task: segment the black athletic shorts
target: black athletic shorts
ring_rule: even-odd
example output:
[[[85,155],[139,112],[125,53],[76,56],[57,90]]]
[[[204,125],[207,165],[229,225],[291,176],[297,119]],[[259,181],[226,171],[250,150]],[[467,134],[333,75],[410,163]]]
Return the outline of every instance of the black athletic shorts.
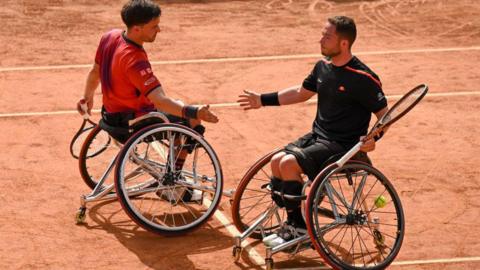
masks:
[[[297,161],[305,174],[307,175],[310,180],[313,180],[320,171],[327,165],[326,162],[329,161],[329,163],[335,160],[328,160],[334,156],[338,157],[350,149],[350,146],[338,143],[334,141],[330,141],[320,138],[312,132],[311,132],[290,143],[283,149],[287,154],[291,154],[295,156]]]
[[[131,127],[129,125],[129,121],[135,118],[135,112],[128,112],[112,113],[106,112],[103,106],[101,112],[102,118],[100,122],[100,127],[106,131],[115,139],[121,143],[125,143],[132,134],[141,129],[147,126],[154,124],[163,123],[163,121],[159,118],[154,117],[145,119],[137,123]],[[163,113],[169,120],[172,123],[180,124],[190,128],[192,128],[188,120],[184,118],[179,117],[165,113]]]

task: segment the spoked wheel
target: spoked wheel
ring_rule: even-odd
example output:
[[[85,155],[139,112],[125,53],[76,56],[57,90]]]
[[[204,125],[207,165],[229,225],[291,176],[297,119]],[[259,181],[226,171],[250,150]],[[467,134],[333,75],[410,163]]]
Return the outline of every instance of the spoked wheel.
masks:
[[[333,164],[322,171],[317,177],[313,183],[306,201],[306,218],[308,231],[317,252],[335,269],[385,269],[394,259],[400,250],[404,235],[404,216],[400,200],[393,186],[383,174],[376,169],[366,164],[357,162],[350,162],[337,169]]]
[[[232,203],[232,219],[237,229],[242,232],[248,228],[264,213],[275,204],[271,197],[271,193],[268,187],[272,174],[271,172],[270,161],[273,156],[282,150],[276,150],[266,155],[260,159],[249,169],[240,182],[235,191]],[[265,234],[270,234],[277,229],[286,220],[287,216],[284,208],[280,208],[278,213],[272,216],[265,224],[263,229]],[[253,238],[259,239],[263,237],[260,229],[249,235]]]
[[[106,131],[102,130],[97,124],[90,132],[86,138],[83,144],[78,157],[80,173],[85,183],[93,190],[101,178],[110,164],[114,165],[114,160],[120,148],[115,144]],[[113,184],[113,178],[110,180],[105,182],[104,187],[106,183]]]
[[[163,235],[173,235],[185,233],[195,229],[207,221],[216,209],[221,199],[223,184],[223,177],[219,161],[213,149],[201,135],[186,127],[174,124],[156,124],[137,131],[126,143],[119,154],[115,171],[115,187],[122,206],[127,213],[138,225],[151,232]],[[182,168],[177,167],[179,153],[187,154]]]

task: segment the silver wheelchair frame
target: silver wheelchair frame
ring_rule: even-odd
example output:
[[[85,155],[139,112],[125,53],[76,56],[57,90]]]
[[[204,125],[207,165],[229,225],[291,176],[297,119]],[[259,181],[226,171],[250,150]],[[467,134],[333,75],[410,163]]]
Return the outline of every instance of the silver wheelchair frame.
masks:
[[[302,209],[302,214],[307,224],[308,233],[299,234],[293,239],[273,247],[266,246],[265,261],[265,266],[267,270],[273,269],[273,255],[280,252],[289,252],[291,257],[306,249],[315,248],[324,260],[335,269],[384,269],[380,267],[369,265],[362,267],[351,266],[336,258],[332,260],[328,255],[327,243],[316,239],[315,235],[324,235],[329,231],[350,223],[360,226],[364,226],[374,233],[374,243],[379,249],[384,243],[385,239],[379,230],[379,220],[371,216],[371,210],[366,204],[365,198],[364,187],[371,171],[356,171],[344,177],[361,177],[350,204],[330,183],[330,178],[336,174],[341,175],[342,169],[354,166],[357,162],[349,162],[359,151],[363,143],[361,141],[339,159],[324,168],[313,181],[305,181],[301,195],[297,196],[286,195],[276,191],[272,191],[269,185],[264,185],[268,192],[273,192],[287,199],[304,201]],[[242,232],[234,238],[234,246],[232,252],[235,261],[240,260],[243,242],[254,233],[260,232],[262,239],[266,237],[265,228],[271,219],[275,218],[280,227],[285,227],[279,214],[279,207],[274,203]],[[393,260],[400,248],[404,232],[404,225],[403,210],[398,196],[390,183],[389,189],[391,189],[394,195],[393,199],[400,218],[399,224],[400,232],[391,255],[385,258],[387,267]],[[312,211],[332,219],[332,223],[322,227],[309,217]],[[322,209],[321,207],[309,206],[313,202],[318,203],[317,195],[320,188],[322,196],[331,204],[331,209]],[[370,168],[388,181],[380,172],[367,163],[361,163],[364,165],[356,165]],[[341,211],[339,201],[349,209],[347,213]],[[357,214],[357,208],[362,210],[363,215]],[[311,188],[308,195],[306,191],[309,187]],[[248,184],[243,187],[246,191]],[[251,170],[257,165],[256,163]]]
[[[87,204],[93,202],[119,199],[118,191],[114,191],[115,187],[115,183],[104,186],[105,181],[111,173],[117,163],[123,148],[128,142],[124,146],[108,135],[116,147],[120,150],[109,162],[107,167],[99,179],[96,185],[91,192],[80,196],[80,207],[76,213],[74,221],[78,224],[84,223],[86,218]],[[137,157],[130,156],[134,163],[139,165],[142,170],[155,177],[151,181],[129,187],[128,193],[127,197],[132,197],[151,192],[162,192],[168,188],[167,186],[162,187],[152,186],[156,182],[162,177],[162,173],[157,170],[163,171],[164,176],[168,169],[166,165],[142,161]],[[202,202],[203,200],[203,192],[216,193],[218,188],[221,192],[221,195],[231,197],[234,191],[223,191],[223,184],[218,187],[204,187],[200,184],[179,180],[174,180],[185,188],[191,188],[202,191]],[[155,124],[158,126],[167,126],[171,124],[168,119],[162,112],[151,112],[147,114],[129,121],[129,126],[131,127],[144,120],[151,118],[157,118],[162,120],[163,124]],[[173,139],[170,138],[168,153],[169,163],[172,170],[174,165],[174,151],[172,145],[174,145]],[[209,177],[197,175],[196,170],[190,171],[182,169],[181,174],[193,179],[198,179],[202,177]],[[208,146],[217,162],[211,166],[217,166],[220,172],[216,178],[220,177],[222,184],[223,180],[219,161],[210,145]],[[212,211],[208,211],[213,213],[220,202],[219,197]],[[176,125],[175,129],[182,129],[191,130],[186,127]],[[141,132],[145,129],[141,129],[130,136],[133,137]],[[136,173],[142,173],[134,171],[128,176],[134,178]],[[193,138],[200,139],[201,135],[193,135]],[[201,180],[214,182],[214,179],[205,179]],[[197,155],[197,148],[195,148],[193,155]],[[128,214],[133,218],[131,213]],[[148,133],[147,129],[144,133]]]

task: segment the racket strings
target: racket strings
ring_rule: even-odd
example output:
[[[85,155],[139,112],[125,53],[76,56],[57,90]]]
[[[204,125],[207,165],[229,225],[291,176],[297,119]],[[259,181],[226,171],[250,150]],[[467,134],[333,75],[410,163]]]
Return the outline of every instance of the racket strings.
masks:
[[[428,85],[423,84],[416,87],[410,91],[406,94],[390,108],[387,112],[372,128],[364,140],[368,139],[373,138],[377,141],[381,138],[388,127],[398,120],[412,109],[425,96],[428,91]]]
[[[382,120],[382,125],[386,125],[393,120],[397,120],[400,116],[410,110],[424,95],[428,88],[424,87],[418,87],[407,94],[394,105],[387,113]]]

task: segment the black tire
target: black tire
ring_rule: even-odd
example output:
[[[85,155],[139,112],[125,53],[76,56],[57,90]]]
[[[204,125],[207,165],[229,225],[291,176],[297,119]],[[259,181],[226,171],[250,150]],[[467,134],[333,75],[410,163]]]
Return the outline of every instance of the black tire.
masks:
[[[316,250],[333,269],[375,270],[384,269],[392,263],[400,250],[404,235],[405,219],[400,199],[393,186],[390,182],[381,172],[365,163],[357,162],[348,162],[342,167],[338,168],[333,164],[324,169],[316,178],[312,184],[306,203],[306,220],[308,232]],[[344,198],[343,202],[340,198]]]
[[[189,128],[175,124],[156,124],[144,128],[134,134],[125,144],[118,156],[115,171],[115,188],[122,207],[135,223],[147,230],[160,235],[169,236],[181,235],[192,231],[198,228],[208,220],[215,211],[221,199],[223,186],[223,176],[219,160],[213,149],[201,135]],[[179,149],[191,149],[191,153],[188,155],[182,170],[177,172],[171,165],[171,152]],[[172,143],[177,139],[181,141],[179,145]]]
[[[281,151],[281,149],[270,152],[261,158],[246,172],[236,189],[233,198],[231,208],[233,221],[237,229],[241,232],[243,232],[253,224],[261,214],[265,213],[269,208],[274,206],[270,191],[266,189],[266,185],[270,182],[271,173],[270,164],[271,158],[277,153]],[[265,234],[269,234],[278,228],[286,219],[286,213],[284,207],[279,210],[279,216],[273,216],[265,224],[264,230]],[[261,231],[257,230],[249,236],[256,239],[261,239],[262,237]]]
[[[90,132],[86,138],[83,144],[78,157],[80,174],[83,180],[88,187],[93,190],[106,169],[109,163],[116,155],[118,151],[118,147],[114,147],[111,139],[107,132],[102,130],[97,124]],[[109,184],[113,183],[112,179]]]

